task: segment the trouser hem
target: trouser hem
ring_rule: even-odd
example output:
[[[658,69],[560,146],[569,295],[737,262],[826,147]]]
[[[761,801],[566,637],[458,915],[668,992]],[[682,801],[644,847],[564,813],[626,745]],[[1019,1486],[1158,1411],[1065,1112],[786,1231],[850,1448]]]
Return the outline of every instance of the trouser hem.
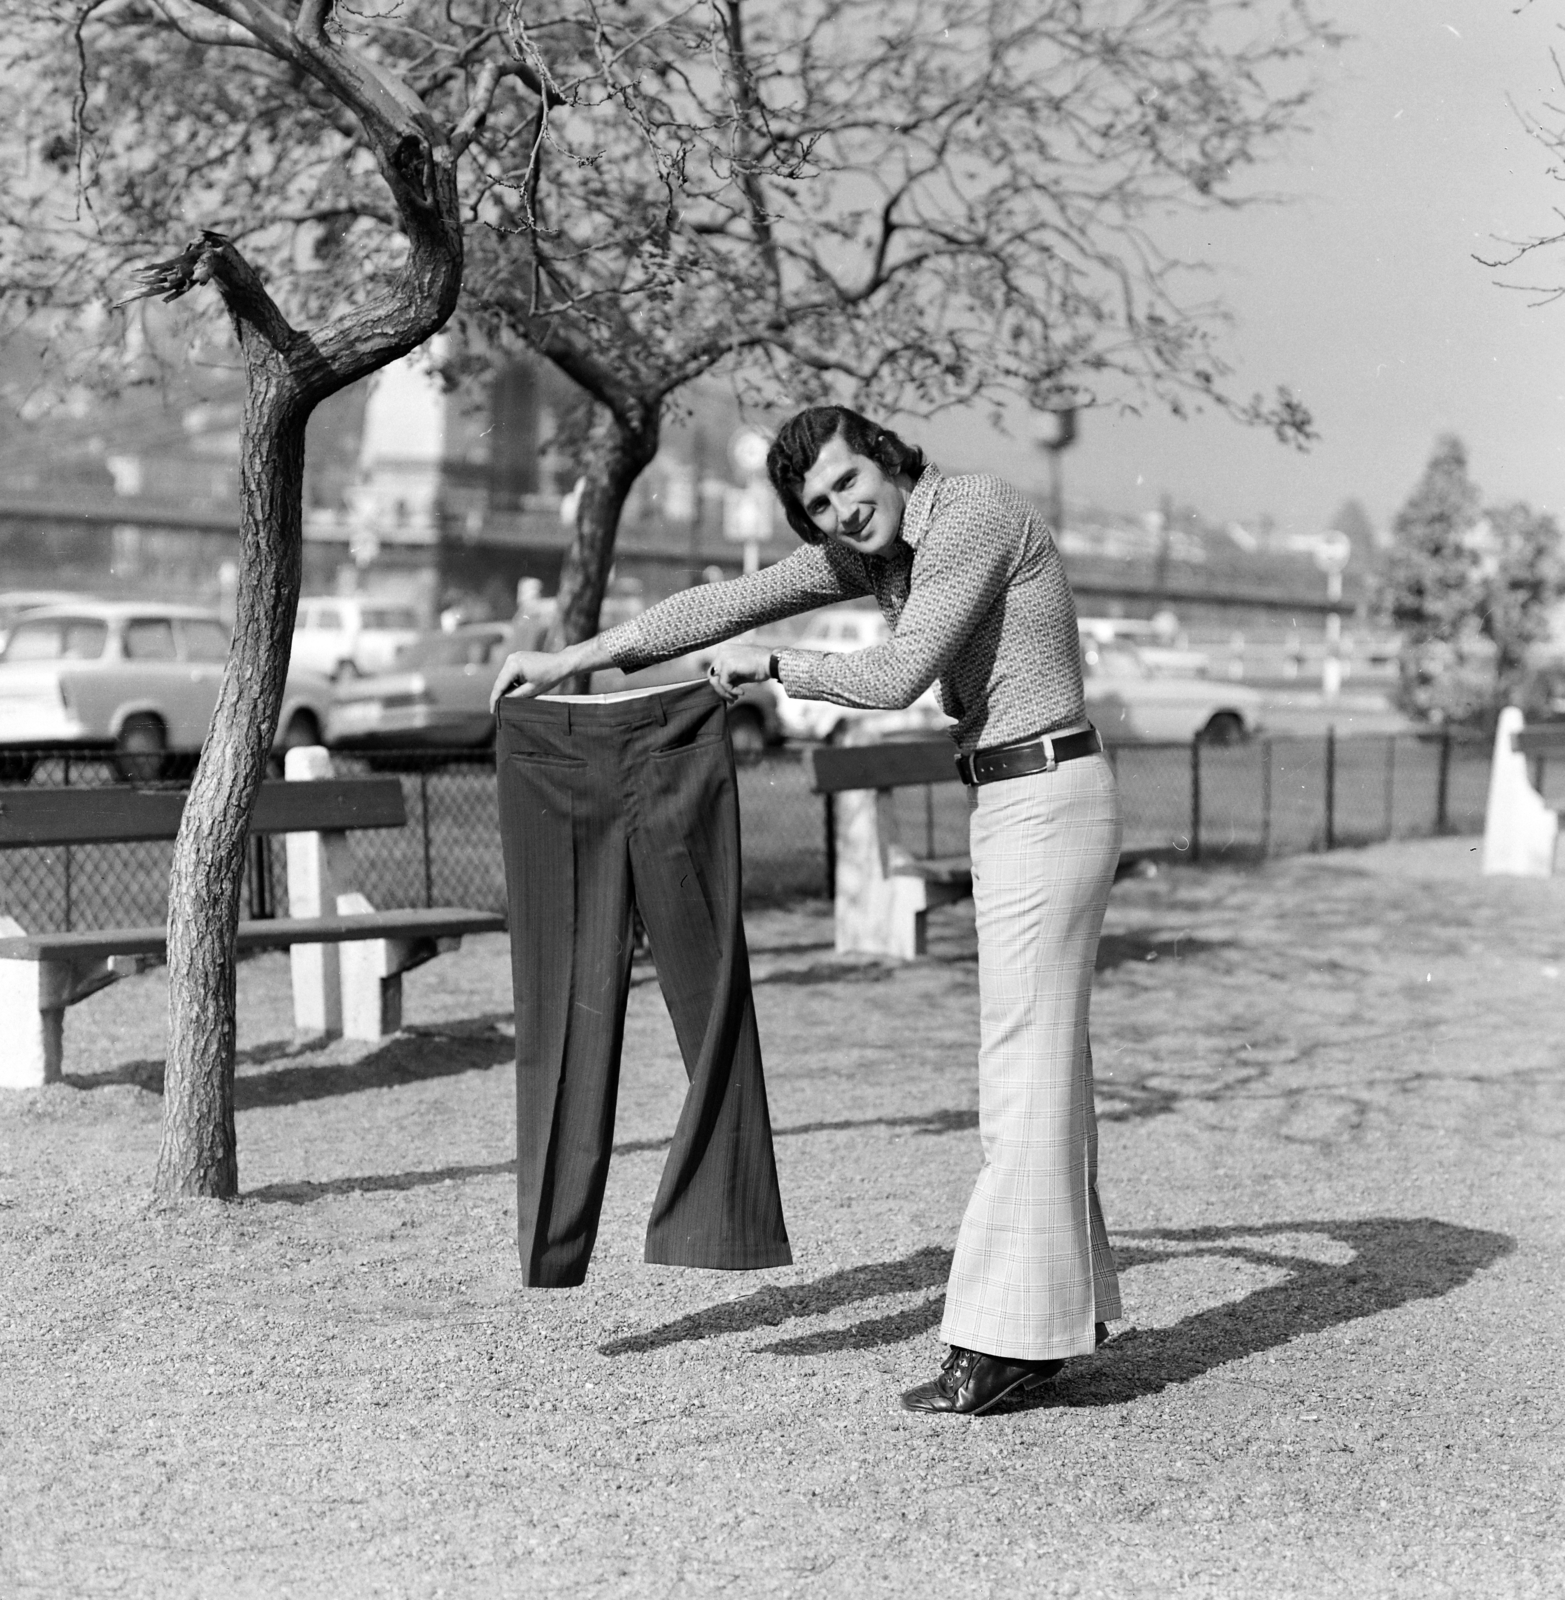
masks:
[[[730,1250],[706,1251],[647,1246],[643,1257],[646,1264],[713,1270],[749,1271],[791,1266],[793,1261],[790,1245],[786,1241],[780,1244],[740,1251]]]

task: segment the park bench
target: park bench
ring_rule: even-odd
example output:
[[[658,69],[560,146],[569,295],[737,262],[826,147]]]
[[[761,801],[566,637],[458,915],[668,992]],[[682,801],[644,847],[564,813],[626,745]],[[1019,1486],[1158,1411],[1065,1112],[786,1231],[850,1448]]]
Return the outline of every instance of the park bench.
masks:
[[[506,919],[493,912],[443,907],[377,911],[351,884],[346,834],[357,829],[405,827],[407,820],[400,783],[395,777],[332,779],[326,751],[312,747],[288,753],[289,781],[264,781],[249,825],[252,836],[285,835],[288,859],[289,917],[240,921],[237,942],[239,951],[290,949],[296,1028],[302,1033],[378,1039],[401,1026],[401,974],[460,944],[463,935],[503,930]],[[60,1079],[62,1068],[64,1010],[90,994],[166,958],[166,929],[162,926],[30,934],[7,915],[0,918],[0,1087],[25,1088]],[[42,790],[0,789],[0,850],[174,839],[187,797],[182,791],[115,787]]]
[[[972,894],[971,862],[968,855],[918,856],[904,846],[899,834],[894,795],[898,788],[959,782],[952,745],[947,739],[820,747],[809,752],[813,790],[831,799],[828,823],[833,864],[835,944],[837,951],[912,959],[926,952],[928,912]],[[1145,866],[1149,852],[1122,853],[1115,877]]]
[[[926,952],[926,915],[930,909],[957,901],[971,893],[971,865],[967,856],[917,857],[901,843],[893,792],[904,787],[959,782],[951,741],[944,739],[819,747],[809,752],[813,791],[831,798],[828,822],[834,886],[835,949],[843,953],[866,953],[909,960]]]

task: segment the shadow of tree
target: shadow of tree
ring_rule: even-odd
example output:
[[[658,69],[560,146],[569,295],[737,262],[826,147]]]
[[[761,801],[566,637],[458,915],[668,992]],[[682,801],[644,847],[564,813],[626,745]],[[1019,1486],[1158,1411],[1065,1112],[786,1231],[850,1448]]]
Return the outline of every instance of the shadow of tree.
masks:
[[[1186,960],[1215,951],[1232,948],[1233,941],[1200,938],[1183,931],[1172,931],[1144,929],[1126,933],[1106,932],[1100,936],[1095,970],[1103,972],[1131,962],[1148,962],[1160,959]]]
[[[829,1132],[850,1131],[869,1127],[908,1128],[918,1135],[933,1136],[978,1128],[977,1110],[944,1109],[899,1116],[831,1120],[773,1127],[773,1139]],[[615,1155],[652,1152],[669,1148],[671,1135],[658,1138],[623,1142],[612,1147]]]
[[[1287,1272],[1287,1278],[1234,1301],[1206,1308],[1165,1329],[1132,1330],[1111,1342],[1099,1359],[1068,1366],[1059,1381],[1018,1404],[1028,1409],[1042,1405],[1115,1405],[1143,1397],[1307,1334],[1447,1293],[1515,1250],[1510,1236],[1424,1218],[1371,1218],[1333,1221],[1291,1221],[1257,1226],[1145,1231],[1121,1236],[1115,1250],[1121,1269],[1193,1255],[1212,1255]],[[931,1245],[895,1262],[850,1268],[790,1289],[771,1287],[599,1347],[605,1355],[639,1354],[676,1343],[782,1325],[789,1320],[822,1315],[857,1301],[936,1287],[948,1274],[951,1252]],[[919,1305],[836,1329],[798,1335],[758,1348],[775,1355],[805,1356],[882,1347],[924,1334],[940,1320],[944,1297],[938,1294]],[[1353,1252],[1347,1262],[1322,1262],[1298,1253],[1283,1236],[1326,1237]]]
[[[756,988],[767,985],[808,986],[837,982],[848,984],[867,984],[883,982],[894,976],[897,968],[894,964],[875,962],[828,962],[815,963],[803,968],[785,969],[753,978]]]
[[[236,1063],[242,1067],[282,1060],[289,1063],[263,1071],[240,1071],[235,1078],[235,1109],[242,1110],[304,1102],[373,1089],[441,1078],[514,1062],[514,1039],[495,1030],[492,1018],[486,1017],[432,1027],[417,1027],[398,1034],[359,1059],[347,1063],[289,1060],[320,1048],[316,1043],[294,1044],[276,1040],[237,1054]],[[164,1091],[164,1062],[150,1059],[129,1062],[102,1073],[64,1075],[65,1083],[84,1090],[128,1083],[158,1095]]]
[[[317,1181],[280,1182],[243,1193],[241,1199],[263,1203],[308,1204],[331,1195],[409,1190],[421,1187],[515,1173],[515,1161],[455,1165],[442,1168],[393,1174],[376,1174]]]

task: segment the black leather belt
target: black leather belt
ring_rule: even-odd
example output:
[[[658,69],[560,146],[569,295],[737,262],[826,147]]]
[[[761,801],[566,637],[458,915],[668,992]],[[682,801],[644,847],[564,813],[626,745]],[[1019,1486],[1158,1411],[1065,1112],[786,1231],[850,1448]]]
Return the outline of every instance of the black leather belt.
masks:
[[[1090,727],[1083,731],[1056,737],[1045,735],[1022,744],[994,748],[956,757],[958,773],[962,783],[973,785],[1054,770],[1060,762],[1098,753],[1103,749],[1097,729]]]

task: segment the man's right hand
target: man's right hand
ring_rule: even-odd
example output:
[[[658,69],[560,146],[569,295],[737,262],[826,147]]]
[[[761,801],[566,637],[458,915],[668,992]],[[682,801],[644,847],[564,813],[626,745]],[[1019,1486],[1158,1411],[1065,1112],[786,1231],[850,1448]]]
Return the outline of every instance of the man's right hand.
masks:
[[[495,680],[490,697],[490,711],[494,713],[501,698],[511,695],[521,698],[530,698],[547,693],[578,671],[572,649],[555,652],[516,651],[506,657]]]

